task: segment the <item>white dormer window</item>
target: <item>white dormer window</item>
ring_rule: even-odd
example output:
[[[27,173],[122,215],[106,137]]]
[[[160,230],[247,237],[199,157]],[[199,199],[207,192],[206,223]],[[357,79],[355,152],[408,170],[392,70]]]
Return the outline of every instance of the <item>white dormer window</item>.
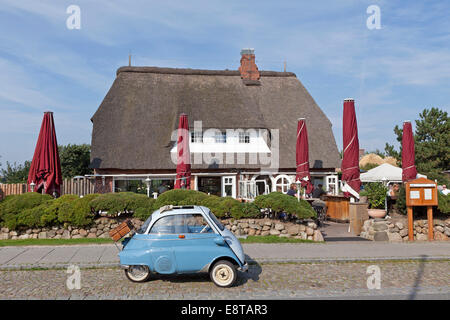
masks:
[[[218,131],[220,132],[216,132],[214,137],[215,139],[215,143],[226,143],[227,141],[227,137],[226,132],[222,132]]]
[[[192,131],[191,134],[191,143],[203,143],[203,132],[199,131]]]
[[[239,143],[248,143],[246,144],[250,143],[250,133],[246,132],[239,132]]]

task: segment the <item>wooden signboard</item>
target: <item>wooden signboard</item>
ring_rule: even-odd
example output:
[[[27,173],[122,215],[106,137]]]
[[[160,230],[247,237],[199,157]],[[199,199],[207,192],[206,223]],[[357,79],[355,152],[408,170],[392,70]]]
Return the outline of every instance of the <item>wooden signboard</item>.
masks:
[[[413,213],[413,206],[427,206],[428,230],[428,240],[433,240],[433,225],[432,206],[438,206],[438,200],[437,185],[434,181],[424,178],[419,178],[414,180],[410,181],[405,184],[406,196],[406,200],[408,219],[408,236],[410,241],[414,240]]]

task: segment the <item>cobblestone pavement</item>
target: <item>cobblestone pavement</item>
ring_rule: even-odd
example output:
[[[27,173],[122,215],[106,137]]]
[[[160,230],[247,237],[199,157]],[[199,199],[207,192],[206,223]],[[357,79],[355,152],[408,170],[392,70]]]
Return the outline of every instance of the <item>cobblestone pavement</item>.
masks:
[[[218,288],[211,282],[207,274],[168,276],[158,276],[145,283],[133,283],[126,278],[123,270],[116,268],[81,269],[81,290],[67,290],[66,281],[69,276],[65,269],[0,271],[0,299],[275,299],[298,298],[323,298],[362,297],[369,295],[385,298],[389,295],[398,295],[403,298],[416,298],[422,293],[430,293],[436,298],[450,299],[450,260],[444,261],[391,261],[375,262],[307,263],[271,263],[250,265],[249,273],[240,273],[237,285],[227,289]],[[367,266],[377,264],[381,271],[381,290],[367,290]]]

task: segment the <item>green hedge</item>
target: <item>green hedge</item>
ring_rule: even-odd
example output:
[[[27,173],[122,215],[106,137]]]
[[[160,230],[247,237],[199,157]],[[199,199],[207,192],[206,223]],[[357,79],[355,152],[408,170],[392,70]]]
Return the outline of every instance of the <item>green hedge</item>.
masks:
[[[14,195],[6,197],[0,204],[0,224],[12,230],[25,223],[29,223],[32,225],[36,225],[37,218],[39,210],[37,208],[53,199],[50,195],[44,195],[37,193],[26,193],[21,195]]]
[[[308,202],[304,200],[299,200],[295,197],[284,194],[280,192],[273,192],[266,195],[261,195],[256,197],[254,203],[259,209],[265,209],[263,208],[271,209],[273,212],[278,213],[284,212],[296,216],[300,219],[304,219],[316,217],[316,213]]]
[[[19,228],[28,228],[58,225],[71,225],[77,227],[84,227],[92,224],[95,214],[99,211],[106,211],[113,216],[119,213],[132,212],[134,217],[144,220],[156,210],[165,205],[199,205],[207,207],[219,218],[230,217],[236,219],[259,217],[261,209],[268,208],[276,212],[285,212],[295,215],[300,218],[310,218],[315,216],[315,212],[307,202],[302,199],[299,203],[296,198],[275,192],[268,195],[258,196],[254,203],[242,203],[232,197],[219,197],[192,190],[171,190],[162,194],[159,198],[155,200],[144,195],[132,193],[121,193],[95,194],[87,195],[82,198],[75,195],[65,195],[54,200],[50,195],[43,195],[36,193],[30,193],[8,197],[0,203],[0,225],[5,226],[12,230]]]

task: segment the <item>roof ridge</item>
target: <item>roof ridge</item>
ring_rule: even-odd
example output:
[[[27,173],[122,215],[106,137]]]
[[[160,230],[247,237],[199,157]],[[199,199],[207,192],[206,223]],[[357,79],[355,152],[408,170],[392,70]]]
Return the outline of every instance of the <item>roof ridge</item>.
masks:
[[[119,75],[119,73],[127,72],[136,73],[147,73],[170,74],[195,75],[206,75],[213,76],[217,75],[226,76],[240,76],[240,72],[237,70],[214,70],[202,69],[180,68],[157,67],[141,66],[124,66],[117,69],[116,75]],[[261,76],[270,77],[296,77],[296,74],[292,72],[263,71],[262,71],[260,71]]]

